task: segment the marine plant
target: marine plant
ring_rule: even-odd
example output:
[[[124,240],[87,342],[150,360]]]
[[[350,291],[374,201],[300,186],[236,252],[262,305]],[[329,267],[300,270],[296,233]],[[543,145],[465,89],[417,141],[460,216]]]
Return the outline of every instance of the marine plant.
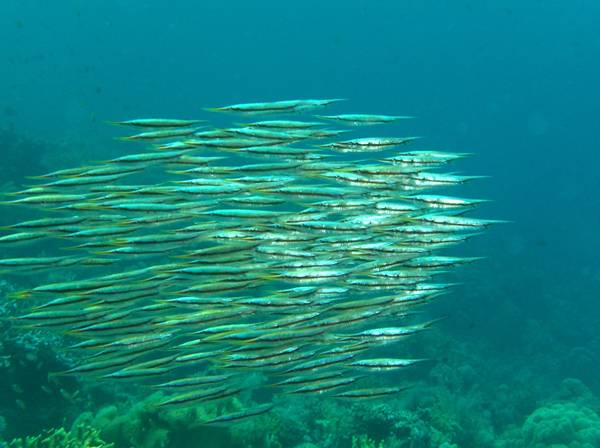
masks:
[[[159,392],[140,400],[133,397],[130,402],[119,405],[111,405],[101,408],[97,413],[87,412],[80,415],[76,421],[81,424],[98,428],[103,439],[115,444],[115,448],[128,448],[132,446],[142,448],[172,447],[177,448],[195,448],[200,439],[208,446],[250,447],[254,439],[264,440],[268,425],[262,420],[250,420],[236,432],[231,432],[227,426],[208,426],[203,423],[216,416],[218,412],[228,412],[242,407],[238,400],[232,399],[219,405],[209,403],[175,409],[161,409],[158,405],[164,396]]]
[[[104,442],[100,437],[98,430],[89,426],[78,423],[74,425],[68,430],[61,428],[51,430],[36,436],[29,436],[22,438],[14,439],[8,443],[7,448],[114,448],[113,444]]]
[[[503,447],[550,448],[595,448],[600,446],[600,418],[597,413],[587,407],[565,402],[545,405],[535,410],[525,421],[520,429],[512,434],[512,439],[503,441],[499,446]]]
[[[352,436],[352,448],[385,448],[383,441],[377,443],[366,435],[362,435],[358,436]]]
[[[64,370],[73,365],[74,361],[63,348],[62,338],[54,333],[33,329],[24,330],[15,324],[14,316],[18,313],[18,306],[16,302],[7,298],[15,287],[5,280],[0,280],[0,376],[3,380],[0,385],[0,413],[6,421],[5,437],[15,437],[20,434],[28,434],[37,433],[46,428],[60,425],[65,418],[79,413],[86,394],[75,379],[49,376],[49,373]],[[22,415],[29,415],[25,420]]]

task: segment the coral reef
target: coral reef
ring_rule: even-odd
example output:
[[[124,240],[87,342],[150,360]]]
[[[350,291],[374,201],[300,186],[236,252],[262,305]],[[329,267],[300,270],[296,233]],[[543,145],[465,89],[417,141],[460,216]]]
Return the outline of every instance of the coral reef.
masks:
[[[77,420],[78,424],[90,425],[99,429],[102,438],[112,443],[118,448],[138,447],[143,448],[153,448],[170,447],[193,448],[197,446],[197,441],[201,438],[206,446],[240,446],[230,444],[230,436],[226,428],[202,426],[202,422],[216,416],[217,410],[216,405],[208,405],[168,410],[158,409],[157,404],[163,396],[157,393],[142,401],[118,407],[113,405],[107,406],[101,409],[95,414],[88,412],[81,415]],[[237,405],[229,401],[228,408],[233,409]]]
[[[367,436],[365,434],[360,436],[352,436],[352,448],[384,448],[384,444],[381,440],[378,444]]]
[[[525,421],[521,428],[509,430],[497,444],[497,448],[595,448],[600,446],[600,418],[597,413],[588,408],[571,403],[554,403],[556,404],[545,405],[535,410]]]
[[[545,403],[541,405],[528,415],[521,426],[514,425],[508,428],[498,440],[495,447],[500,448],[594,448],[600,445],[600,418],[597,412],[600,407],[600,403],[597,397],[578,379],[568,378],[563,381],[554,395]]]
[[[19,303],[6,297],[14,290],[11,283],[1,279],[0,284],[0,376],[3,380],[0,384],[0,414],[5,422],[4,432],[0,423],[0,434],[6,439],[31,434],[37,434],[48,428],[58,427],[66,421],[72,421],[84,410],[94,406],[96,402],[115,399],[115,395],[101,385],[80,382],[76,377],[56,375],[74,365],[76,361],[64,347],[67,343],[58,335],[33,328],[21,328],[12,317],[19,314]]]
[[[23,438],[14,439],[6,445],[9,448],[113,448],[112,444],[106,443],[100,438],[98,430],[81,424],[76,424],[68,431],[63,428],[52,430],[37,436],[30,436]]]
[[[557,448],[591,448],[600,446],[600,417],[595,412],[588,408],[579,406],[573,403],[547,405],[538,409],[528,417],[522,428],[522,432],[525,444],[534,448],[552,447]]]

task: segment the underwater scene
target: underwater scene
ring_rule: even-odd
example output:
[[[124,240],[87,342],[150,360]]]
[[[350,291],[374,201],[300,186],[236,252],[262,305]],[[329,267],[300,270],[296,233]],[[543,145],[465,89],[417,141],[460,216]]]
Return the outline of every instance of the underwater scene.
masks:
[[[82,1],[4,0],[0,6],[0,295],[0,447],[95,448],[600,448],[600,321],[599,200],[600,94],[600,3],[589,0],[510,0],[186,1],[130,0]]]

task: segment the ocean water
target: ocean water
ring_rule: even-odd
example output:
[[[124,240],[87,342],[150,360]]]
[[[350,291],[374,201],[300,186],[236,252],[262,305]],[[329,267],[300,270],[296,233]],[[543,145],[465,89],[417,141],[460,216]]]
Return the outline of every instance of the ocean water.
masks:
[[[62,337],[14,325],[11,291],[32,287],[34,277],[3,274],[0,283],[2,319],[0,338],[0,444],[75,424],[97,431],[101,439],[118,447],[447,447],[600,447],[600,329],[599,195],[598,166],[600,95],[596,86],[600,75],[600,3],[588,0],[433,1],[429,0],[197,2],[189,1],[65,1],[4,0],[0,6],[0,185],[5,192],[31,184],[27,176],[131,153],[130,146],[113,138],[123,133],[106,121],[153,116],[210,118],[216,126],[226,125],[232,117],[208,114],[203,108],[233,103],[302,98],[347,98],[346,104],[332,106],[333,113],[354,112],[414,115],[417,119],[388,128],[368,128],[368,132],[425,136],[418,148],[474,153],[453,167],[462,173],[490,176],[462,187],[454,193],[493,200],[480,208],[476,216],[506,220],[451,253],[486,258],[458,269],[452,280],[461,284],[426,309],[428,315],[446,317],[442,323],[406,343],[409,352],[432,360],[410,372],[390,377],[395,384],[412,384],[412,390],[395,398],[342,405],[326,398],[291,399],[277,406],[275,414],[224,427],[199,426],[185,409],[167,418],[144,404],[147,393],[134,387],[52,376],[71,362]],[[28,216],[26,210],[4,207],[0,222],[3,226]],[[17,256],[12,249],[0,248],[1,258]],[[46,278],[64,281],[51,271]],[[32,255],[27,245],[20,252]]]

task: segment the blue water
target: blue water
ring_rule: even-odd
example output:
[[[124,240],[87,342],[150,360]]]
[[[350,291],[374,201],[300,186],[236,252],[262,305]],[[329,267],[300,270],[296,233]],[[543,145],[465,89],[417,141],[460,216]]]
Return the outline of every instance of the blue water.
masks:
[[[489,412],[494,436],[483,445],[471,434],[483,429],[474,416],[456,417],[462,426],[449,440],[457,446],[497,446],[509,427],[520,428],[535,409],[572,402],[598,413],[600,352],[599,253],[600,199],[599,153],[600,5],[597,1],[475,0],[220,1],[63,1],[3,0],[0,10],[0,127],[20,136],[70,149],[66,161],[100,160],[125,151],[105,121],[147,116],[205,117],[202,108],[232,103],[297,98],[349,98],[341,110],[418,116],[406,128],[407,133],[424,136],[426,148],[475,153],[456,168],[467,173],[491,176],[465,187],[460,193],[494,200],[479,211],[482,216],[512,221],[492,229],[460,250],[468,254],[486,256],[486,261],[461,269],[458,279],[464,284],[435,307],[448,318],[440,327],[434,355],[444,360],[446,351],[451,351],[451,369],[468,368],[474,372],[452,387],[425,370],[432,387],[445,387],[453,397],[471,397],[465,412]],[[19,163],[23,169],[0,183],[22,184],[29,163],[60,157],[35,150]],[[568,377],[578,380],[588,395],[584,406],[578,398],[556,395]],[[565,430],[567,436],[555,446],[600,446],[599,438],[582,441]],[[523,446],[550,446],[551,440],[531,436]],[[0,404],[0,416],[20,412],[14,405]],[[600,424],[591,418],[591,430],[600,432]]]

